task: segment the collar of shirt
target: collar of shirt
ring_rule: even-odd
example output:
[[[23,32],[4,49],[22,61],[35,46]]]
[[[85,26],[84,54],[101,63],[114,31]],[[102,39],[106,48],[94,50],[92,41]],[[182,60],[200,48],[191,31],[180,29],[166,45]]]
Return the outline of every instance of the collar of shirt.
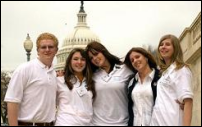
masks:
[[[171,73],[175,70],[176,66],[176,63],[175,62],[171,64],[162,74],[163,75],[167,75]]]
[[[86,80],[86,77],[84,77],[84,78],[81,83],[78,78],[76,77],[78,76],[72,76],[72,78],[70,80],[71,83],[74,84],[75,87],[79,87],[83,85],[86,87],[86,82],[85,84]]]
[[[83,82],[87,81],[86,80],[86,77],[84,77],[82,81]],[[75,76],[77,80],[77,82],[79,82],[79,78],[76,76]]]
[[[152,80],[154,78],[155,70],[156,69],[152,69],[152,70],[145,78],[145,80],[149,79]],[[139,74],[138,72],[135,76],[136,81],[140,82],[140,79]]]
[[[54,70],[53,65],[53,63],[49,69],[46,65],[44,65],[37,57],[36,59],[39,65],[42,69],[46,69],[50,71]]]
[[[120,65],[116,64],[115,65],[113,69],[109,74],[104,70],[100,68],[95,72],[100,72],[105,74],[106,75],[111,76],[112,75],[118,70],[124,67],[122,66],[124,65]]]

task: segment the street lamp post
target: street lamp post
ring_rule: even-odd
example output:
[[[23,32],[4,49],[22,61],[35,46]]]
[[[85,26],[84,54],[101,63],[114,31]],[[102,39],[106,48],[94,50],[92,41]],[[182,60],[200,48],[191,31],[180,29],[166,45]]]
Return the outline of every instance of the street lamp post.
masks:
[[[27,61],[31,61],[30,60],[31,51],[33,47],[33,43],[30,38],[29,34],[27,34],[26,40],[24,42],[24,49],[26,50],[27,54],[26,53],[27,57]]]

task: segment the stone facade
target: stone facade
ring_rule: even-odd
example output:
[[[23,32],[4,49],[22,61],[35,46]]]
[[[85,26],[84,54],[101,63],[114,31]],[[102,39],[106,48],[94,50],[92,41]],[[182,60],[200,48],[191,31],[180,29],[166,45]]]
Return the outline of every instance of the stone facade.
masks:
[[[186,28],[185,29],[182,33],[180,37],[179,36],[180,41],[184,56],[184,60],[190,65],[193,75],[193,81],[192,85],[194,93],[193,105],[192,124],[194,126],[201,126],[201,11],[193,22],[190,27]]]

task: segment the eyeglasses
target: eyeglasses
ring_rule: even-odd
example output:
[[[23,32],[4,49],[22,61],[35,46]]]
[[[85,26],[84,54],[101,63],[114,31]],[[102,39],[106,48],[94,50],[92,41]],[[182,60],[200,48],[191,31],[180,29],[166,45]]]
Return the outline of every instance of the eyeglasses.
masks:
[[[42,46],[39,48],[44,50],[47,49],[47,48],[51,50],[52,49],[55,47],[51,45],[47,46]]]

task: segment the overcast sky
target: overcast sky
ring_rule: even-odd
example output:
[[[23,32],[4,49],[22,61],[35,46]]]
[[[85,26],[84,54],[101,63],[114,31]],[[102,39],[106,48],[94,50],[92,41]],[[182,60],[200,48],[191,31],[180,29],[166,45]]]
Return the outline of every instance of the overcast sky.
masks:
[[[122,58],[128,51],[132,47],[136,46],[149,45],[156,47],[161,36],[170,33],[179,37],[185,28],[189,27],[201,10],[201,1],[191,2],[135,2],[98,2],[84,1],[84,9],[87,14],[87,24],[94,33],[98,35],[101,41],[110,51],[112,53]],[[56,35],[60,42],[60,47],[68,34],[72,32],[77,23],[77,14],[80,8],[80,2],[62,1],[49,2],[42,1],[44,2],[29,1],[25,2],[19,1],[14,2],[12,1],[1,1],[1,70],[14,70],[20,63],[26,62],[27,57],[23,45],[28,32],[34,44],[32,51],[31,59],[37,58],[36,45],[35,43],[37,36],[43,32],[50,32]]]

